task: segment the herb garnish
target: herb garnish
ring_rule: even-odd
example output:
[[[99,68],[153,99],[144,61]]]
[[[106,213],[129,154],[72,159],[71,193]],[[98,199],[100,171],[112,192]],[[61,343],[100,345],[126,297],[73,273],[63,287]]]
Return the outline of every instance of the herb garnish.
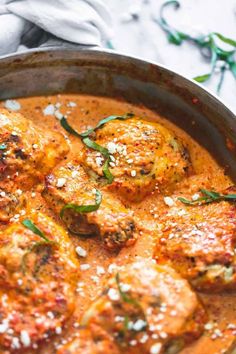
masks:
[[[217,192],[213,191],[209,191],[205,189],[201,189],[200,192],[201,192],[203,196],[195,200],[190,200],[180,197],[177,199],[179,200],[183,203],[189,205],[199,205],[210,204],[208,203],[223,201],[236,202],[236,194],[221,194]]]
[[[65,210],[70,209],[71,209],[77,213],[81,213],[81,214],[85,213],[89,213],[98,210],[102,201],[102,195],[100,191],[96,189],[95,192],[95,203],[90,205],[80,205],[69,203],[71,204],[67,204],[61,209],[60,216],[62,218],[63,218]]]
[[[89,136],[91,135],[97,130],[101,128],[107,123],[113,120],[125,120],[133,117],[135,115],[131,113],[128,113],[124,115],[113,115],[105,118],[100,121],[99,122],[94,128],[89,129],[83,133],[79,133],[70,126],[67,120],[63,117],[60,121],[61,124],[64,129],[71,134],[78,137],[82,139],[82,141],[87,147],[99,152],[106,158],[105,163],[103,167],[103,173],[109,184],[111,184],[114,178],[109,168],[110,159],[110,155],[111,155],[108,150],[108,149],[96,143],[95,141],[91,140]]]
[[[226,70],[230,70],[235,78],[236,80],[236,61],[234,60],[234,56],[236,52],[236,41],[232,39],[226,37],[219,33],[215,32],[210,32],[209,34],[195,37],[183,32],[176,29],[168,23],[164,17],[164,9],[170,5],[173,5],[177,9],[181,7],[179,1],[173,0],[169,0],[164,3],[161,7],[160,11],[160,15],[158,19],[154,19],[161,27],[166,33],[168,37],[169,42],[177,45],[181,45],[185,40],[193,43],[197,45],[200,49],[203,56],[211,60],[211,69],[209,73],[195,77],[194,80],[198,82],[202,83],[210,79],[214,73],[217,62],[219,61],[223,63],[220,69],[221,74],[219,82],[217,88],[217,93],[219,93],[224,79],[224,75]],[[226,50],[222,49],[217,43],[218,42],[226,43],[226,44],[232,47],[232,49]]]
[[[39,228],[38,230],[38,228],[30,219],[26,219],[22,221],[22,224],[27,228],[40,237],[46,242],[51,242]]]
[[[145,325],[144,323],[143,327],[139,330],[142,331],[147,327],[147,322],[145,314],[143,309],[140,303],[135,299],[122,290],[122,286],[121,286],[119,273],[117,273],[115,278],[118,289],[121,299],[125,302],[134,306],[139,309],[143,316],[145,320]],[[127,331],[125,330],[129,329],[129,324],[130,320],[128,315],[125,315],[124,319],[124,330]]]
[[[35,242],[32,246],[28,248],[28,251],[23,255],[22,260],[21,266],[23,273],[25,273],[26,267],[26,260],[29,254],[33,252],[40,247],[51,246],[49,247],[56,246],[57,244],[57,242],[49,240],[41,230],[29,219],[26,219],[22,221],[23,226],[24,226],[43,239],[43,241]],[[37,273],[34,269],[34,277]],[[39,270],[39,266],[40,267],[37,263],[37,270]]]
[[[119,273],[117,273],[115,278],[119,293],[123,301],[127,303],[132,304],[140,308],[141,306],[139,302],[135,299],[134,299],[130,296],[126,294],[127,293],[123,291],[122,288],[120,281],[120,278]]]
[[[0,150],[5,150],[7,148],[6,144],[2,143],[4,144],[0,144]]]

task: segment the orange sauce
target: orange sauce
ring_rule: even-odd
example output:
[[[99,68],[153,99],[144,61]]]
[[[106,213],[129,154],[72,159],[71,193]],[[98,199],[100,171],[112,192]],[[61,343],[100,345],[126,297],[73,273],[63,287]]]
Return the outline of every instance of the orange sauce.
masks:
[[[73,95],[56,95],[58,96],[25,98],[17,100],[21,105],[20,112],[45,130],[54,130],[61,131],[64,135],[68,135],[62,128],[58,119],[53,115],[44,115],[43,110],[50,104],[60,104],[59,111],[66,115],[71,125],[80,132],[91,126],[95,126],[99,120],[112,114],[123,114],[127,112],[132,112],[145,119],[156,121],[171,129],[179,138],[183,140],[189,149],[194,169],[196,174],[180,183],[178,187],[180,191],[187,191],[194,194],[200,185],[209,184],[217,190],[226,188],[233,182],[224,174],[224,170],[218,165],[210,154],[182,130],[157,114],[143,107],[137,107],[130,104],[112,99]],[[128,204],[134,211],[142,231],[141,236],[133,247],[122,249],[118,255],[105,250],[98,238],[86,238],[70,235],[75,247],[80,246],[87,251],[87,258],[80,258],[80,264],[87,264],[87,270],[78,269],[77,310],[71,322],[73,326],[67,325],[68,329],[59,338],[55,338],[56,344],[74,330],[73,324],[79,323],[81,315],[102,288],[110,269],[114,266],[130,262],[140,256],[148,258],[152,257],[155,244],[155,240],[158,235],[158,213],[169,208],[163,201],[163,196],[155,192],[139,204]],[[236,336],[236,306],[235,295],[207,295],[199,294],[209,316],[208,326],[203,336],[181,352],[183,354],[216,354],[229,353]],[[32,190],[28,194],[29,208],[43,211],[52,216],[57,222],[61,223],[59,219],[50,212],[47,205],[36,188],[32,189],[36,193],[36,197],[32,197]],[[71,151],[67,157],[67,161],[81,149],[81,142],[77,137],[69,136]],[[50,354],[54,352],[53,348],[50,344],[36,353]],[[75,102],[75,106],[69,102]],[[24,353],[32,353],[29,351]]]

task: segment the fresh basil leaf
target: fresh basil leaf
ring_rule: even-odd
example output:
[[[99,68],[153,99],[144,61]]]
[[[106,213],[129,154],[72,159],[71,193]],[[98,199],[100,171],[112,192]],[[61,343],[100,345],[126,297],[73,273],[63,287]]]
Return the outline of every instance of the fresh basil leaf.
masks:
[[[179,200],[183,203],[189,205],[199,205],[208,204],[214,202],[227,201],[232,202],[236,202],[236,194],[221,194],[217,192],[213,191],[209,191],[205,189],[202,189],[200,190],[203,195],[204,196],[200,197],[196,200],[190,200],[180,197],[177,199]]]
[[[114,177],[111,172],[109,168],[110,158],[108,158],[105,162],[104,166],[103,167],[103,173],[104,175],[107,180],[108,184],[111,184],[113,182],[114,178]]]
[[[220,40],[234,47],[236,47],[236,41],[232,39],[226,37],[219,33],[215,32],[213,32],[213,35],[217,36]]]
[[[49,242],[50,242],[50,241],[40,229],[38,229],[36,225],[29,219],[26,219],[22,221],[22,224],[27,228],[37,235],[43,239],[45,240],[43,241]]]
[[[80,134],[81,137],[86,137],[90,135],[97,130],[101,128],[107,123],[114,120],[125,120],[133,117],[135,115],[131,113],[128,113],[124,115],[112,115],[103,119],[93,128],[87,130],[87,131]]]
[[[230,67],[230,69],[236,80],[236,62],[233,60],[229,60],[228,63]]]
[[[81,213],[81,214],[85,213],[89,213],[98,210],[102,201],[102,195],[100,191],[96,189],[95,196],[95,203],[90,205],[79,205],[72,203],[66,204],[62,209],[60,213],[60,217],[63,218],[63,217],[65,210],[70,209],[71,209],[77,213]]]
[[[193,77],[195,78],[192,79],[198,82],[201,83],[205,82],[210,79],[211,75],[211,73],[207,73],[209,74],[205,74],[200,76]]]
[[[66,118],[63,117],[60,121],[61,126],[69,133],[75,136],[80,137],[82,136],[70,126]]]
[[[217,199],[220,198],[220,194],[218,192],[210,191],[209,191],[205,189],[200,189],[201,193],[204,195],[208,196],[213,199]]]
[[[109,158],[110,155],[108,149],[103,147],[92,140],[88,137],[85,138],[81,140],[83,141],[83,142],[87,147],[97,151],[101,153],[104,157]]]
[[[121,286],[119,273],[117,273],[115,278],[119,293],[122,300],[127,303],[132,304],[138,307],[141,307],[139,303],[136,299],[134,299],[123,291]]]
[[[232,200],[236,201],[236,194],[229,194],[227,195],[223,195],[224,199],[227,200]]]
[[[5,150],[7,147],[7,145],[5,144],[1,144],[0,146],[0,150]]]

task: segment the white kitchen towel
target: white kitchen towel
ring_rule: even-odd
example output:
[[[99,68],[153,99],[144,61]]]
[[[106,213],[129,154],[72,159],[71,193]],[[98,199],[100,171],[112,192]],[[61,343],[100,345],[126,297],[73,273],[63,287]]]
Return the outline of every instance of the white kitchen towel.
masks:
[[[102,0],[0,0],[0,55],[14,52],[26,46],[31,48],[36,47],[56,39],[61,44],[62,40],[77,44],[98,46],[107,41],[111,38],[112,29],[112,21],[109,11]]]

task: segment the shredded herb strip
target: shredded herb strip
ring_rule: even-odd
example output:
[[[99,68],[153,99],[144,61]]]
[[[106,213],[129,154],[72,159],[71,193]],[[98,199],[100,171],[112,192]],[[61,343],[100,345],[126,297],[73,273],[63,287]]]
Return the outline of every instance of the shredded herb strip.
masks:
[[[221,194],[217,192],[213,191],[209,191],[205,189],[201,189],[200,192],[201,192],[203,196],[195,200],[190,200],[180,197],[177,199],[179,200],[183,203],[189,205],[199,205],[210,204],[208,203],[223,201],[236,202],[236,194]]]
[[[43,239],[44,239],[45,242],[50,242],[51,244],[51,242],[40,229],[38,229],[36,225],[29,219],[26,219],[22,221],[22,224],[27,228],[37,235]]]
[[[147,326],[147,322],[145,314],[141,305],[137,300],[128,295],[122,290],[122,286],[121,286],[119,273],[117,273],[115,278],[119,293],[122,300],[127,303],[133,305],[139,309],[142,313],[146,322],[146,324],[140,330],[140,331],[144,330]],[[125,332],[128,328],[129,322],[129,316],[127,315],[125,315],[124,328]]]
[[[141,308],[141,306],[139,302],[135,299],[134,299],[130,296],[129,296],[123,291],[121,286],[119,273],[117,273],[115,278],[119,293],[123,301],[127,303],[132,304],[140,308]]]
[[[158,23],[162,29],[166,32],[169,42],[177,45],[181,45],[185,41],[189,41],[197,45],[200,49],[203,56],[211,60],[211,69],[209,73],[198,76],[193,79],[200,83],[202,83],[210,79],[214,73],[217,62],[219,61],[223,62],[223,63],[220,69],[220,79],[217,88],[217,93],[219,93],[221,89],[224,78],[225,71],[230,70],[236,80],[236,62],[234,58],[236,51],[236,41],[232,39],[226,37],[219,33],[215,32],[210,32],[209,34],[195,37],[183,32],[176,29],[167,22],[164,16],[164,11],[166,7],[170,6],[174,6],[176,10],[180,8],[180,4],[179,1],[173,0],[169,0],[164,3],[161,7],[159,15],[159,18],[154,18],[154,21]],[[216,40],[220,41],[227,44],[233,48],[230,50],[224,50],[217,44]]]
[[[103,174],[104,176],[107,180],[110,185],[113,182],[114,178],[109,168],[110,158],[110,154],[107,148],[103,147],[92,140],[88,137],[92,134],[97,130],[101,128],[107,123],[113,120],[125,120],[133,117],[135,115],[131,113],[128,113],[124,115],[112,115],[103,119],[93,128],[89,129],[83,133],[79,133],[72,128],[64,117],[60,120],[61,126],[69,133],[82,139],[82,141],[87,147],[99,152],[103,155],[106,159],[105,163],[103,167]]]
[[[81,213],[81,214],[85,213],[89,213],[98,210],[102,201],[102,195],[100,191],[96,189],[95,196],[95,203],[91,205],[80,205],[69,203],[71,204],[67,204],[61,209],[60,216],[62,218],[63,218],[65,210],[70,209],[74,210],[77,213]]]
[[[6,144],[1,144],[0,146],[0,150],[5,150],[7,148]]]

